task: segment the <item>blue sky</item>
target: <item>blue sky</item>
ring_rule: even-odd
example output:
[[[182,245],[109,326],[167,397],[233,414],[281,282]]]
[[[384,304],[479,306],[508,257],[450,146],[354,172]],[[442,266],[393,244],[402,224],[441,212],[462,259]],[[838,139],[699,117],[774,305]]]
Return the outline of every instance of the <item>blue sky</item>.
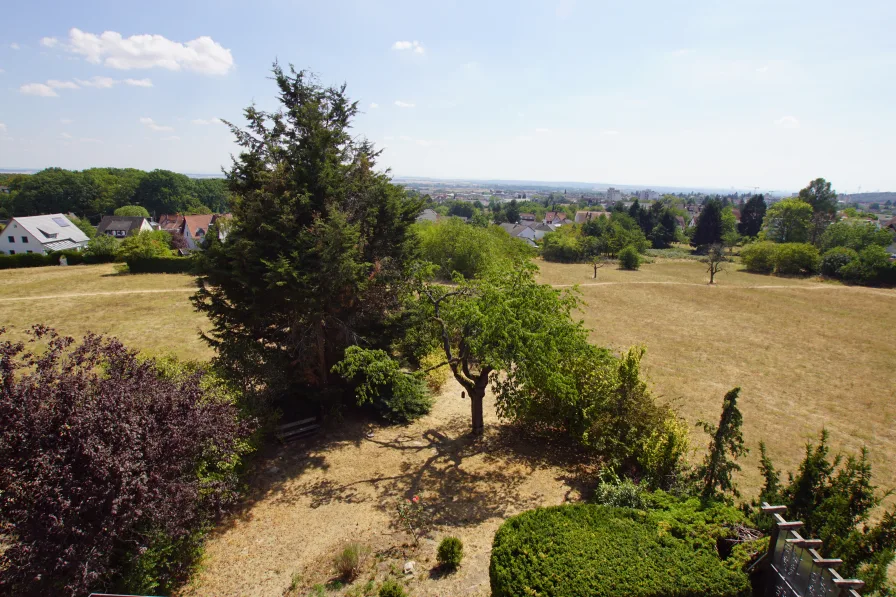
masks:
[[[0,44],[0,167],[47,167],[133,166],[198,173],[218,171],[234,149],[229,131],[214,119],[241,121],[241,110],[253,101],[263,108],[274,108],[269,69],[274,58],[316,71],[324,83],[345,82],[362,109],[354,129],[386,149],[381,162],[399,176],[585,181],[626,184],[796,189],[818,175],[831,180],[840,192],[896,190],[893,143],[896,138],[896,2],[763,1],[621,2],[550,1],[402,2],[351,1],[151,2],[31,0],[6,6]]]

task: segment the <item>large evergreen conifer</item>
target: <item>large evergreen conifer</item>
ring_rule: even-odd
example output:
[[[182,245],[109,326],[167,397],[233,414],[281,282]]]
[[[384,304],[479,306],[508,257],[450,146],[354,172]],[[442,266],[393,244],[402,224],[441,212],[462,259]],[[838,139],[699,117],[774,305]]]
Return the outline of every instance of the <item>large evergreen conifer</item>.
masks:
[[[319,390],[331,383],[331,367],[342,358],[346,348],[357,343],[375,347],[389,343],[384,321],[397,306],[406,260],[415,249],[409,228],[421,208],[421,201],[411,199],[374,166],[379,153],[368,141],[351,136],[350,126],[359,108],[346,96],[346,86],[322,87],[311,74],[290,67],[288,73],[275,63],[273,69],[281,108],[269,113],[251,106],[245,110],[248,128],[230,127],[242,149],[228,174],[234,220],[218,233],[208,235],[206,248],[199,259],[200,289],[192,299],[197,309],[209,316],[213,327],[205,337],[218,352],[218,360],[247,387],[275,391]]]

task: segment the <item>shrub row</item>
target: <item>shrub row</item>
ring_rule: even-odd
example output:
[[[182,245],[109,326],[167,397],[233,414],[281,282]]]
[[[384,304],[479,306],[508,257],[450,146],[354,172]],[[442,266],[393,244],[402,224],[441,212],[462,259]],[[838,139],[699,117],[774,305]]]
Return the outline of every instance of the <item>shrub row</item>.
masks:
[[[871,245],[858,252],[850,248],[842,247],[836,247],[826,252],[821,258],[821,270],[824,275],[859,284],[878,285],[896,285],[896,263],[890,261],[887,250],[878,245]]]
[[[587,504],[558,506],[533,510],[508,519],[495,535],[490,566],[491,594],[496,597],[516,597],[522,595],[538,595],[542,597],[567,597],[576,596],[619,597],[636,595],[640,597],[745,597],[750,594],[750,583],[746,573],[720,559],[709,536],[704,544],[697,544],[688,536],[700,532],[706,516],[693,522],[665,519],[644,511]]]
[[[896,263],[891,262],[885,248],[876,244],[870,245],[859,251],[846,247],[834,247],[820,256],[817,248],[812,245],[804,243],[776,243],[764,241],[747,245],[741,252],[741,260],[748,271],[759,273],[773,273],[787,275],[821,273],[828,276],[859,284],[882,285],[896,284]]]
[[[68,250],[66,251],[53,252],[45,255],[38,253],[24,253],[12,255],[0,255],[0,270],[5,269],[51,266],[59,264],[60,257],[65,256],[67,261],[68,265],[91,264],[111,262],[113,258],[99,255],[89,255],[78,251]]]
[[[748,271],[758,273],[774,273],[782,275],[812,274],[818,271],[820,263],[820,256],[817,248],[810,244],[804,243],[776,243],[767,241],[748,244],[741,252],[742,261]]]
[[[145,257],[128,259],[126,262],[131,273],[193,273],[194,269],[194,261],[189,257],[184,257],[167,256],[163,257]]]

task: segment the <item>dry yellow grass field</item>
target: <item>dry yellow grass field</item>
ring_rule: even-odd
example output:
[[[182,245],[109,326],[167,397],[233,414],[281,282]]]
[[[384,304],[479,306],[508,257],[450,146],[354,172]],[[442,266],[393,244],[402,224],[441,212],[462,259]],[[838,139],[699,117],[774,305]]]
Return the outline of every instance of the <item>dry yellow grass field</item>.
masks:
[[[184,358],[205,360],[212,356],[210,349],[198,336],[199,329],[208,329],[207,319],[194,311],[188,299],[195,287],[192,276],[182,274],[165,274],[121,275],[114,264],[14,269],[0,271],[0,325],[8,328],[7,337],[24,340],[27,329],[36,322],[52,326],[62,333],[78,338],[88,331],[116,336],[130,347],[152,354],[172,352]]]
[[[744,416],[744,434],[751,451],[738,482],[748,495],[758,488],[758,441],[765,440],[776,463],[792,471],[801,455],[801,447],[825,426],[835,445],[856,452],[862,445],[870,447],[877,484],[890,489],[896,482],[896,291],[847,286],[811,279],[789,279],[746,273],[732,263],[710,287],[703,263],[660,259],[633,272],[609,266],[600,269],[595,282],[591,266],[540,262],[542,280],[552,284],[579,284],[586,307],[581,314],[595,342],[621,350],[633,344],[646,345],[645,370],[657,395],[676,404],[691,423],[701,419],[717,421],[723,394],[734,386],[742,387],[739,403]],[[702,446],[706,437],[696,432],[693,439]]]
[[[409,582],[414,595],[488,595],[488,560],[493,533],[506,517],[523,509],[575,499],[595,481],[595,473],[538,442],[530,442],[486,412],[486,439],[472,443],[466,435],[470,406],[459,398],[460,389],[452,380],[439,397],[432,413],[409,426],[392,428],[354,422],[265,456],[258,462],[245,508],[209,539],[203,569],[183,592],[190,595],[299,597],[332,578],[331,557],[349,540],[363,542],[378,554],[359,583],[414,558],[420,572]],[[557,285],[578,285],[586,305],[581,314],[595,342],[621,350],[636,343],[647,346],[644,369],[657,396],[674,402],[689,421],[717,420],[722,397],[731,387],[740,386],[746,441],[752,450],[737,481],[748,498],[760,484],[756,468],[758,440],[765,439],[777,464],[792,471],[804,444],[826,426],[835,445],[853,450],[869,446],[878,484],[889,489],[896,479],[896,291],[851,287],[817,281],[750,275],[730,266],[711,288],[701,263],[660,259],[634,272],[602,267],[595,282],[590,266],[540,263],[542,281]],[[90,330],[111,334],[148,353],[174,352],[187,358],[208,358],[211,352],[196,336],[207,323],[188,303],[193,279],[184,275],[116,275],[113,265],[0,271],[0,322],[18,336],[31,323],[44,322],[74,336]],[[429,574],[434,563],[435,541],[427,541],[415,549],[393,523],[396,503],[419,493],[438,513],[433,540],[450,533],[464,539],[466,558],[457,575]],[[703,448],[708,438],[695,430],[694,445]],[[344,595],[348,587],[327,594]]]

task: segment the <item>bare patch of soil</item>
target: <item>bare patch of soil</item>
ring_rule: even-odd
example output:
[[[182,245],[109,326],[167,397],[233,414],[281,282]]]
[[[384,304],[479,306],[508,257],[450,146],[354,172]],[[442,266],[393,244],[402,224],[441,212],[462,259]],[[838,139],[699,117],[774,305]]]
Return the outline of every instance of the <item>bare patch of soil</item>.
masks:
[[[486,405],[487,427],[484,438],[469,437],[469,402],[460,398],[460,387],[451,381],[440,395],[431,414],[409,426],[389,427],[356,421],[304,442],[281,448],[260,463],[251,496],[241,511],[208,542],[203,568],[185,594],[217,596],[272,596],[312,594],[314,585],[327,585],[324,595],[363,595],[364,584],[392,575],[404,580],[413,596],[476,596],[489,594],[488,567],[493,535],[505,518],[527,509],[577,500],[593,486],[596,476],[592,467],[580,464],[584,458],[496,421],[490,396]],[[399,502],[419,494],[430,511],[434,525],[428,536],[416,547],[411,537],[396,526],[395,510]],[[352,585],[342,586],[334,577],[332,557],[350,541],[359,541],[374,551],[365,571]],[[458,572],[446,574],[436,568],[437,542],[449,534],[463,539],[465,558]],[[403,574],[404,563],[415,561],[415,574]]]

